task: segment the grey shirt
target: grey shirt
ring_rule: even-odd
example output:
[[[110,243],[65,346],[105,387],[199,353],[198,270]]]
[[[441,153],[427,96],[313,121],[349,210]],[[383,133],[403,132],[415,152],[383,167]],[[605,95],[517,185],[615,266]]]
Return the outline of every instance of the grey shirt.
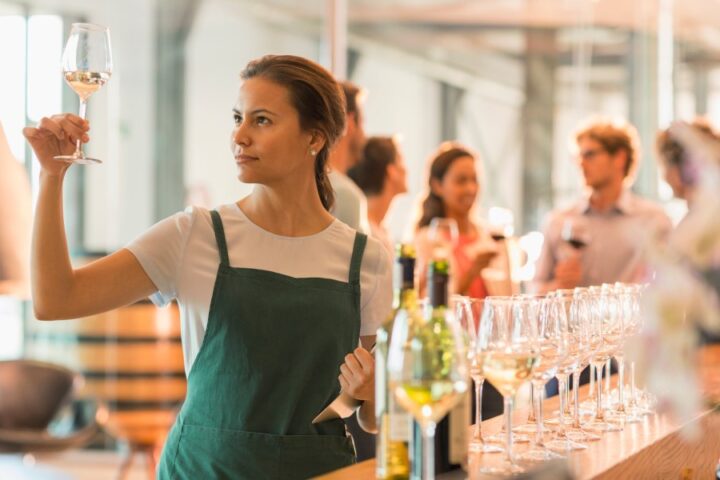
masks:
[[[335,194],[335,203],[330,213],[338,219],[352,228],[362,233],[370,234],[370,228],[367,213],[367,201],[362,191],[348,176],[337,171],[331,171],[329,175],[329,179]]]
[[[650,242],[658,238],[667,238],[672,226],[671,221],[659,205],[634,195],[628,190],[624,190],[615,206],[606,212],[597,212],[590,207],[589,198],[583,199],[567,209],[551,212],[544,228],[545,240],[536,267],[535,283],[539,290],[544,283],[554,280],[554,272],[557,262],[572,255],[580,255],[583,275],[581,286],[597,285],[619,281],[624,282],[632,282],[641,280],[647,247]],[[562,237],[562,231],[566,218],[580,217],[585,226],[589,242],[587,246],[581,250],[574,250]]]

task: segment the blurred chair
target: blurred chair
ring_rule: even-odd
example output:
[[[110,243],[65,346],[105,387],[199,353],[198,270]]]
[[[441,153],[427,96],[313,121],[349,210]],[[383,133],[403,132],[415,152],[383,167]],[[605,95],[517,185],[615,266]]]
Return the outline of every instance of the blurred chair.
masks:
[[[82,398],[99,398],[107,407],[107,419],[103,426],[106,432],[128,446],[127,453],[118,473],[118,479],[124,479],[138,454],[143,455],[148,466],[148,478],[155,478],[155,466],[167,434],[185,397],[186,383],[180,333],[179,311],[175,304],[165,308],[158,308],[148,301],[144,301],[101,314],[65,322],[29,322],[26,348],[29,355],[63,363],[83,372],[85,383],[78,395]]]
[[[71,422],[70,428],[60,429],[48,428],[63,408],[69,405],[82,381],[81,376],[61,366],[30,360],[0,361],[0,451],[8,453],[43,452],[59,451],[82,446],[89,442],[98,431],[98,425],[93,411],[91,418],[79,424]]]

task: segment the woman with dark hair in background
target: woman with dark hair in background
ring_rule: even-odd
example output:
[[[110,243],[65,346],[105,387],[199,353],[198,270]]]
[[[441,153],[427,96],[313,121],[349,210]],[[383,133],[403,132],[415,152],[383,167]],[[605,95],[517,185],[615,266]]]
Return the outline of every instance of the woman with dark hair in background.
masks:
[[[369,223],[372,236],[380,240],[389,252],[393,256],[393,242],[383,223],[386,215],[395,196],[407,192],[406,168],[404,158],[395,139],[391,137],[371,137],[365,145],[361,161],[348,171],[348,175],[360,188],[367,198]]]
[[[343,390],[362,402],[358,416],[365,429],[374,430],[374,361],[368,350],[373,343],[376,329],[390,311],[391,281],[386,250],[378,243],[332,217],[333,193],[326,174],[328,151],[343,131],[345,119],[343,91],[329,73],[314,62],[296,56],[267,56],[249,63],[242,73],[239,99],[233,110],[234,127],[229,141],[240,181],[256,184],[250,196],[212,211],[194,207],[159,222],[125,248],[77,270],[70,263],[63,224],[62,185],[69,164],[53,159],[55,155],[72,153],[76,140],[88,141],[89,122],[69,113],[42,119],[38,127],[23,131],[42,165],[32,251],[32,287],[36,318],[48,320],[84,317],[119,307],[149,296],[160,305],[177,298],[181,310],[182,338],[188,383],[186,400],[165,445],[159,470],[160,479],[305,479],[354,463],[354,452],[341,418],[313,424],[312,420]]]
[[[446,218],[454,220],[457,227],[458,239],[452,250],[451,267],[453,267],[452,280],[452,292],[480,299],[489,294],[482,274],[498,251],[486,229],[472,219],[472,213],[480,191],[481,178],[474,154],[468,149],[455,143],[447,142],[442,144],[432,159],[428,177],[428,193],[422,205],[422,214],[417,226],[417,234],[416,239],[421,265],[426,264],[432,254],[432,240],[429,236],[429,227],[435,218]],[[421,266],[420,275],[421,294],[424,289],[426,273]]]

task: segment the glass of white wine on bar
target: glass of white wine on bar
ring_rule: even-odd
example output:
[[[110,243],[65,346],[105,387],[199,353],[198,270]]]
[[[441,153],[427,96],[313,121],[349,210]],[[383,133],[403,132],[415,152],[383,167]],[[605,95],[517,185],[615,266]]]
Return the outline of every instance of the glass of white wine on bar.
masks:
[[[76,93],[80,98],[79,116],[84,119],[86,114],[87,100],[109,80],[112,70],[112,58],[109,29],[103,26],[89,23],[73,23],[71,29],[70,34],[64,49],[62,60],[63,75],[67,83]],[[101,160],[85,156],[82,150],[80,139],[77,139],[75,152],[71,155],[54,156],[55,159],[71,163],[85,164],[102,163]]]
[[[521,307],[522,301],[512,297],[485,297],[481,323],[476,344],[476,350],[482,357],[483,372],[485,377],[503,396],[505,407],[505,429],[506,439],[504,464],[498,468],[482,468],[479,473],[488,474],[514,475],[525,470],[515,462],[513,451],[512,412],[513,398],[521,386],[532,378],[534,370],[539,360],[536,325],[532,318],[524,313]]]

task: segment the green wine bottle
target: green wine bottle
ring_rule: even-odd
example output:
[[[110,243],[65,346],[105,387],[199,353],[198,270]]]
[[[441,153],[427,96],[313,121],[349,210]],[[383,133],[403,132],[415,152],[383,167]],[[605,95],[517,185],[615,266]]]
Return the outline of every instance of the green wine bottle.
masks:
[[[419,315],[416,290],[414,285],[415,251],[412,245],[402,244],[397,247],[397,255],[394,266],[394,287],[393,312],[385,323],[378,329],[375,349],[376,371],[376,415],[378,430],[376,442],[376,478],[388,480],[408,480],[410,472],[408,448],[412,417],[398,405],[388,383],[387,354],[393,328],[396,320],[404,322],[411,321],[411,317]]]

